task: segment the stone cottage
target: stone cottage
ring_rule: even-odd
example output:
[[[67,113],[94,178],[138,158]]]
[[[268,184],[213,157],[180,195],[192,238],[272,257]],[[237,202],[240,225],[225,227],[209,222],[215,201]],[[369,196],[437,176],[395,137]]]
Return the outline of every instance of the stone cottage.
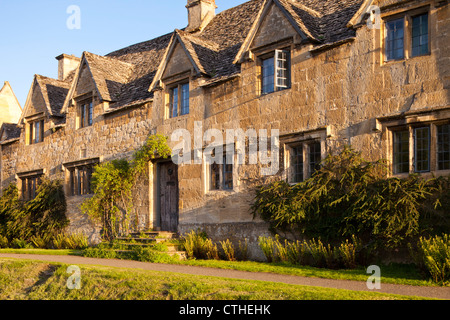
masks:
[[[64,54],[58,57],[58,79],[35,76],[14,137],[1,144],[2,159],[2,188],[15,180],[24,199],[33,198],[40,176],[64,180],[72,231],[81,230],[95,240],[99,230],[80,214],[79,205],[90,196],[90,178],[95,164],[130,155],[143,144],[149,134],[168,135],[171,148],[181,142],[169,138],[179,129],[191,133],[190,152],[198,161],[176,164],[169,159],[149,163],[148,173],[134,191],[139,228],[183,233],[200,228],[216,240],[226,238],[234,240],[249,239],[250,249],[255,248],[258,236],[268,233],[266,223],[252,218],[250,208],[254,195],[251,188],[272,177],[261,176],[261,163],[239,162],[234,158],[215,154],[222,162],[211,163],[199,156],[207,147],[206,140],[196,141],[195,132],[201,137],[209,129],[224,133],[229,129],[258,132],[262,129],[279,133],[279,167],[274,176],[296,183],[308,178],[328,153],[349,144],[372,160],[383,158],[389,160],[394,175],[404,176],[414,172],[439,175],[450,174],[450,9],[449,0],[253,0],[217,14],[215,0],[187,0],[188,26],[152,40],[130,46],[103,56],[85,52],[79,58]],[[224,149],[249,151],[251,138],[247,136],[242,143],[228,143]]]

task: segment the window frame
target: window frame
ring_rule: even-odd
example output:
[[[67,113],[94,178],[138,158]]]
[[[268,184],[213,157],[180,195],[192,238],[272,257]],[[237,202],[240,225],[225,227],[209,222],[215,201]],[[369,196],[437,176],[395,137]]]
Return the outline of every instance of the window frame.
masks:
[[[409,173],[411,164],[410,161],[410,133],[408,128],[400,128],[402,129],[393,130],[392,133],[392,171],[394,175]],[[407,162],[405,161],[398,162],[397,160],[396,154],[401,154],[400,157],[407,155]],[[399,141],[398,134],[405,134],[408,139]],[[407,170],[398,170],[397,167],[401,165],[402,169],[405,164],[407,166]],[[408,151],[403,151],[403,143],[407,143]],[[397,151],[396,152],[396,148],[402,149]]]
[[[190,114],[190,84],[189,80],[185,80],[169,86],[169,118],[171,119]],[[176,113],[174,108],[175,104],[174,101],[176,101]],[[187,100],[185,95],[187,92]],[[187,91],[185,90],[187,86]],[[187,106],[186,104],[187,101]]]
[[[92,185],[92,175],[94,172],[95,168],[100,162],[100,158],[93,158],[95,159],[84,160],[62,165],[65,167],[67,173],[66,178],[66,193],[72,197],[92,195],[93,194]]]
[[[78,129],[81,129],[91,127],[93,124],[94,109],[93,100],[92,98],[78,102]]]
[[[430,15],[428,11],[426,12],[419,13],[410,16],[411,32],[411,57],[417,57],[426,55],[430,54]],[[427,27],[427,52],[424,53],[414,54],[414,45],[413,47],[414,41],[414,25],[413,23],[414,19],[426,15],[427,17],[427,23],[426,21]],[[419,36],[423,36],[422,34]]]
[[[292,79],[291,48],[284,48],[282,49],[276,49],[268,53],[259,56],[260,80],[260,95],[265,95],[270,94],[276,92],[283,91],[291,88]],[[265,62],[272,60],[274,62],[269,65],[274,67],[270,69],[273,73],[269,73],[269,77],[265,77]],[[271,90],[266,90],[265,79],[270,77],[274,77],[269,83],[274,87],[269,89]],[[279,83],[280,79],[286,79],[286,85],[280,85]],[[285,61],[285,68],[280,67],[278,61]],[[285,77],[280,76],[280,71],[285,69]],[[285,54],[285,59],[279,57],[279,56]]]
[[[225,191],[230,192],[234,191],[236,186],[235,177],[236,171],[235,173],[236,165],[234,144],[233,146],[233,156],[231,162],[233,163],[228,163],[227,150],[226,146],[223,147],[222,159],[222,163],[212,163],[207,160],[206,163],[207,164],[208,176],[207,182],[208,184],[207,191],[210,192]],[[227,179],[227,174],[231,174],[231,179]],[[212,156],[214,159],[215,155],[215,151],[214,149]]]
[[[404,60],[406,52],[405,48],[406,38],[406,34],[407,30],[405,20],[405,16],[401,17],[396,17],[385,20],[384,25],[384,48],[385,62],[394,61]],[[389,59],[388,56],[388,34],[389,30],[387,26],[388,26],[389,23],[398,22],[398,21],[402,21],[403,35],[402,42],[402,57],[398,58],[396,57]],[[392,41],[394,42],[399,39],[394,38]],[[394,52],[396,51],[394,48]]]
[[[414,167],[414,173],[423,173],[431,171],[431,131],[430,126],[421,126],[413,128],[414,150],[414,159],[413,163]],[[427,168],[420,167],[419,169],[419,164],[425,162],[425,159],[419,159],[424,151],[427,155]],[[426,139],[421,138],[418,138],[418,133],[426,128],[427,132],[427,136]],[[420,142],[425,142],[425,139],[427,145],[426,149],[422,147],[418,147]]]
[[[432,173],[438,175],[450,173],[450,119],[425,120],[426,115],[423,120],[418,117],[417,121],[409,122],[405,119],[392,119],[383,124],[383,130],[388,136],[386,148],[387,148],[387,159],[389,159],[391,174],[393,176],[405,176],[416,173],[421,174],[428,174]],[[398,132],[404,132],[405,139],[404,144],[408,146],[408,152],[404,155],[404,159],[408,158],[408,162],[401,172],[397,171],[395,137]],[[419,131],[426,129],[426,133],[423,137],[424,145],[420,146],[420,136]],[[426,166],[420,166],[419,163],[423,159]],[[449,129],[439,130],[445,126]],[[422,149],[422,155],[418,154],[420,150],[418,149]],[[443,150],[441,146],[446,146]],[[439,118],[438,114],[435,118]]]
[[[436,169],[437,171],[441,171],[450,170],[450,123],[446,123],[444,124],[437,124],[436,127],[436,160],[437,164],[436,165]],[[441,140],[441,137],[447,135],[447,150],[441,150],[443,144]],[[440,128],[444,128],[442,127],[447,127],[447,132],[442,133],[440,132]],[[441,161],[441,155],[445,155],[444,156],[444,158],[448,158],[448,160],[445,159]],[[445,167],[441,167],[441,163],[443,163],[443,166],[447,166]],[[447,157],[445,157],[446,154]]]
[[[29,145],[33,145],[38,144],[44,142],[45,134],[45,122],[43,117],[36,119],[27,121],[28,132],[28,136],[26,138],[26,144]]]
[[[42,178],[44,177],[44,170],[39,170],[31,172],[18,174],[18,179],[20,179],[20,198],[24,201],[30,201],[34,199],[37,195],[37,191],[42,182]]]
[[[286,143],[285,148],[287,163],[287,174],[286,179],[289,184],[297,184],[305,181],[312,177],[319,168],[324,159],[323,146],[324,139],[313,139],[304,141],[292,143]],[[294,162],[294,159],[299,157],[300,152],[302,157],[301,166]],[[317,154],[320,154],[320,160],[317,164]],[[315,149],[319,145],[319,152]],[[298,172],[298,168],[301,168],[302,172]],[[296,179],[300,177],[303,179]]]
[[[392,15],[386,15],[383,17],[382,48],[382,59],[383,63],[389,63],[397,61],[402,61],[417,57],[424,56],[431,54],[431,35],[432,31],[431,27],[430,10],[430,6],[426,4],[426,6],[396,14]],[[388,31],[387,24],[394,21],[403,19],[403,58],[393,59],[388,59],[387,50],[387,33]],[[427,27],[427,31],[428,49],[426,53],[415,55],[413,53],[413,19],[423,15],[427,15],[428,24]]]

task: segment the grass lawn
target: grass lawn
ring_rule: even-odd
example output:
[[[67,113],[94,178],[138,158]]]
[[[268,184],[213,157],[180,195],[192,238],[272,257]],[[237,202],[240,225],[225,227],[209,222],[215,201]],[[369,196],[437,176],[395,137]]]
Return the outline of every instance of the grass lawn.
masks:
[[[364,268],[349,270],[334,270],[317,268],[306,266],[292,265],[285,263],[268,263],[248,261],[243,261],[201,260],[187,260],[172,262],[179,264],[205,267],[236,270],[252,272],[261,272],[321,278],[344,280],[367,281],[369,276]],[[385,283],[421,286],[439,286],[430,280],[424,280],[415,265],[392,264],[390,265],[380,266],[382,281]],[[41,255],[83,255],[83,251],[73,250],[53,250],[31,249],[0,249],[0,253],[40,254]]]
[[[0,300],[399,300],[411,300],[419,298],[370,292],[360,292],[274,283],[269,282],[225,279],[212,277],[184,275],[162,272],[152,272],[140,270],[87,266],[81,266],[81,290],[69,290],[66,285],[69,276],[66,272],[68,266],[63,264],[9,259],[0,259]]]

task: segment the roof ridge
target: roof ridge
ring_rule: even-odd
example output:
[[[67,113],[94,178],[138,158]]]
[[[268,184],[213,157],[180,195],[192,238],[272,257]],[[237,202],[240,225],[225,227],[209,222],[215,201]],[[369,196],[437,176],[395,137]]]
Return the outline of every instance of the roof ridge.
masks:
[[[288,0],[291,4],[303,10],[304,10],[318,18],[322,18],[323,16],[323,12],[319,12],[302,3],[298,0]]]
[[[182,37],[185,38],[191,42],[197,41],[201,43],[195,43],[197,44],[205,46],[206,45],[208,49],[210,49],[214,51],[219,51],[221,46],[217,43],[213,41],[201,38],[196,35],[198,34],[194,34],[183,31],[184,30],[175,29],[175,32]],[[195,39],[195,41],[191,40]]]
[[[86,56],[87,55],[91,55],[95,57],[111,61],[112,62],[116,62],[121,64],[126,65],[132,68],[136,66],[135,65],[121,60],[114,57],[99,55],[91,52],[85,51],[82,53]]]

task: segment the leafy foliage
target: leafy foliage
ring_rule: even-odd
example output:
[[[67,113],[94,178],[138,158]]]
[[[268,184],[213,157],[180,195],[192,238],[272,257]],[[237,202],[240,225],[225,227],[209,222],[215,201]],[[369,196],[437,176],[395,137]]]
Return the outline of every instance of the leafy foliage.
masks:
[[[66,216],[66,201],[61,180],[51,181],[47,179],[43,180],[37,191],[37,196],[32,200],[26,202],[20,201],[17,187],[13,183],[4,191],[0,201],[0,234],[16,247],[24,247],[26,243],[36,242],[43,246],[44,239],[49,239],[59,234],[65,229],[69,222]]]
[[[140,149],[135,152],[131,161],[124,159],[113,160],[96,166],[92,177],[92,181],[94,196],[83,203],[81,208],[83,212],[89,215],[92,219],[101,223],[103,227],[103,237],[109,241],[115,238],[119,235],[127,234],[130,226],[130,217],[133,210],[132,202],[133,200],[133,189],[140,175],[144,173],[148,168],[149,161],[159,158],[167,158],[171,155],[171,151],[167,144],[167,138],[160,135],[151,135]]]
[[[437,232],[436,225],[430,222],[429,218],[440,219],[440,227],[448,231],[449,211],[442,206],[449,201],[448,187],[442,187],[444,180],[425,180],[414,174],[405,179],[387,178],[388,168],[386,161],[368,162],[357,152],[346,146],[340,155],[329,155],[324,161],[321,168],[308,181],[292,186],[283,180],[259,187],[252,208],[254,217],[259,216],[270,224],[271,231],[297,234],[311,238],[318,238],[333,243],[339,243],[357,233],[364,243],[376,247],[392,248],[401,246],[424,232]],[[423,212],[425,202],[429,212],[426,216]],[[440,208],[446,209],[437,213]]]
[[[416,259],[416,262],[422,270],[432,277],[433,281],[444,285],[450,283],[450,234],[444,234],[441,236],[436,236],[428,239],[423,237],[419,239],[416,250],[410,246],[411,251]]]

